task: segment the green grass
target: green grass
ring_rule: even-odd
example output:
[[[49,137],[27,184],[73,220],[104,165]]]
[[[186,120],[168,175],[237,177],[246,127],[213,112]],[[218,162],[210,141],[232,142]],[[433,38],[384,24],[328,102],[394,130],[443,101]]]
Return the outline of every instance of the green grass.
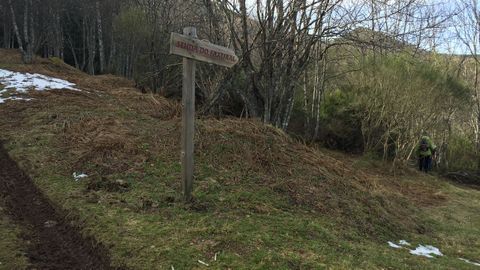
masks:
[[[432,220],[431,224],[434,232],[431,236],[444,250],[444,251],[452,256],[464,258],[475,261],[480,262],[480,213],[479,209],[480,203],[480,191],[461,187],[453,185],[446,185],[445,189],[447,190],[450,197],[448,204],[437,208],[433,211],[429,213],[428,217]]]
[[[27,269],[28,261],[25,255],[25,248],[24,244],[20,238],[20,229],[9,219],[4,210],[0,202],[0,265],[0,269]]]
[[[441,249],[446,257],[430,259],[410,255],[407,250],[396,250],[388,247],[385,241],[401,239],[368,240],[362,231],[349,227],[344,227],[339,220],[290,205],[287,199],[268,189],[249,184],[224,187],[215,178],[220,174],[204,164],[197,167],[198,173],[195,194],[198,202],[196,208],[180,203],[178,179],[180,168],[178,162],[159,159],[145,165],[145,174],[141,176],[133,174],[119,174],[114,177],[124,179],[131,184],[129,192],[110,192],[99,190],[85,194],[87,181],[74,182],[71,176],[54,173],[63,170],[50,165],[38,171],[37,183],[52,198],[79,218],[79,222],[85,225],[86,233],[91,234],[111,248],[113,262],[118,266],[126,266],[132,269],[163,269],[173,266],[177,269],[203,268],[198,259],[206,262],[214,269],[322,269],[349,269],[353,268],[372,269],[476,269],[462,261],[458,257],[474,260],[480,257],[480,219],[478,215],[480,192],[443,183],[442,190],[450,196],[449,203],[419,211],[418,219],[428,221],[428,234],[411,233],[402,237],[414,244],[431,244]],[[38,153],[47,149],[30,148]],[[217,253],[217,261],[212,260]]]

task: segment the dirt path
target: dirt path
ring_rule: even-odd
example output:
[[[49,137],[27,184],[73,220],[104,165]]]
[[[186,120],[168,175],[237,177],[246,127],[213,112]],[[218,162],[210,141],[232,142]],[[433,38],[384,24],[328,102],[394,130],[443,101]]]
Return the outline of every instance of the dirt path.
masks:
[[[0,196],[5,197],[7,211],[18,225],[24,228],[26,232],[23,237],[28,246],[27,255],[29,257],[32,269],[111,269],[108,256],[105,248],[97,244],[91,239],[84,239],[78,229],[71,226],[65,218],[54,209],[51,204],[33,183],[31,179],[23,173],[14,161],[10,158],[0,142]]]

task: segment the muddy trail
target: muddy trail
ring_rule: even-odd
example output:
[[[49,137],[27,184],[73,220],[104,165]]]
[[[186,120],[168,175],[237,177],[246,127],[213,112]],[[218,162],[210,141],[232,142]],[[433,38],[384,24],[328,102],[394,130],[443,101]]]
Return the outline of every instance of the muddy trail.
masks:
[[[31,269],[112,269],[106,248],[98,244],[92,239],[82,237],[79,229],[71,226],[67,219],[55,209],[49,201],[38,189],[31,180],[8,155],[0,141],[0,196],[4,199],[6,209],[12,220],[24,229],[22,237],[27,245],[27,255],[30,261]]]

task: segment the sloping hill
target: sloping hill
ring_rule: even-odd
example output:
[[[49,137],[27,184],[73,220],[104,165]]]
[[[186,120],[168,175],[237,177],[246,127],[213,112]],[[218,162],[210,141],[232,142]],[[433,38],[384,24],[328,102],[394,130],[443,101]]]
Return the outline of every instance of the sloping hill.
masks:
[[[23,72],[33,72],[71,81],[81,91],[57,90],[26,93],[30,101],[8,101],[0,105],[0,138],[11,155],[59,210],[67,215],[83,234],[91,236],[108,248],[113,266],[134,269],[188,269],[205,267],[239,269],[316,269],[324,267],[341,268],[468,268],[473,266],[457,258],[480,260],[480,244],[479,191],[454,186],[434,177],[421,175],[407,169],[394,176],[387,172],[387,165],[375,166],[361,159],[312,148],[292,139],[281,131],[255,120],[202,118],[197,121],[196,137],[195,202],[189,205],[182,204],[180,193],[180,104],[158,96],[140,93],[130,81],[112,76],[88,76],[56,60],[37,59],[35,64],[28,66],[20,64],[20,55],[16,52],[0,50],[0,69]],[[389,248],[387,242],[406,238],[414,244],[435,244],[447,255],[434,260],[413,256],[404,251]],[[75,178],[71,175],[89,175],[83,178]],[[23,245],[19,235],[17,246]],[[448,233],[454,226],[457,232]]]

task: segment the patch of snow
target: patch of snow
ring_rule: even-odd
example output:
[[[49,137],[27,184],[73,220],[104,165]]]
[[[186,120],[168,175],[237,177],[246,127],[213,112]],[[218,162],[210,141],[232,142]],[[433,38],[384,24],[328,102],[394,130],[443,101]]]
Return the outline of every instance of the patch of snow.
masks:
[[[27,101],[32,100],[27,98],[18,97],[12,94],[18,93],[25,93],[31,90],[42,91],[58,89],[64,89],[76,91],[81,91],[75,88],[75,84],[67,81],[39,74],[35,74],[15,72],[7,70],[0,69],[0,83],[3,88],[0,92],[0,104],[4,103],[8,100],[13,100],[15,101],[20,100]],[[11,94],[9,97],[2,97],[2,95],[10,90]]]
[[[467,259],[463,258],[458,258],[461,260],[465,262],[476,266],[480,266],[480,263],[473,262]]]
[[[427,257],[429,258],[433,258],[434,256],[432,255],[442,256],[444,256],[443,255],[438,248],[435,247],[430,245],[422,246],[424,245],[420,245],[414,250],[410,250],[410,253],[414,255]]]
[[[390,241],[388,241],[388,245],[393,248],[398,248],[396,249],[401,248],[402,248],[402,247]]]
[[[12,96],[10,97],[4,98],[0,97],[0,104],[5,103],[5,101],[10,100],[18,100],[29,101],[33,99],[27,98],[18,97],[14,96]]]
[[[75,172],[71,175],[73,175],[75,181],[78,181],[82,179],[83,178],[89,177],[88,176],[88,175],[84,173],[79,173]]]
[[[34,90],[40,91],[58,89],[65,89],[79,91],[79,90],[75,88],[75,84],[68,81],[39,74],[23,73],[0,69],[0,83],[4,86],[4,90],[15,89],[17,92],[24,93],[31,89],[36,89]]]
[[[411,246],[411,244],[405,240],[400,240],[399,243],[400,245],[407,246]]]
[[[391,241],[388,241],[388,245],[393,248],[403,248],[405,246],[411,246],[411,244],[405,240],[402,240],[398,241],[398,244]]]

